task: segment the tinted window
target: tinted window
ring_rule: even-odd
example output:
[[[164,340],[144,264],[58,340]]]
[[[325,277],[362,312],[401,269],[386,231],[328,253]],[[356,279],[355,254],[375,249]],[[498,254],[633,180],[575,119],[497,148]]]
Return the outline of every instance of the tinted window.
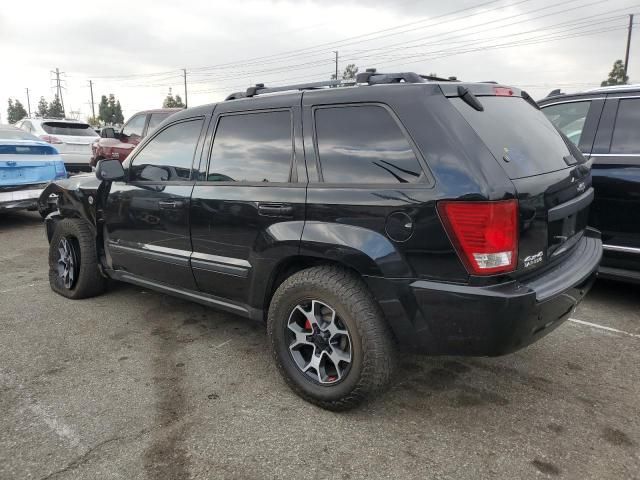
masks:
[[[477,111],[459,98],[451,98],[452,103],[464,117],[503,167],[510,178],[515,179],[560,170],[568,167],[563,158],[571,154],[567,145],[552,123],[546,118],[544,114],[519,97],[493,96],[482,96],[478,99],[484,107],[484,111]]]
[[[81,136],[92,137],[98,137],[98,135],[95,131],[89,124],[77,123],[55,122],[42,122],[42,127],[46,133],[53,135]]]
[[[146,114],[142,114],[133,117],[123,128],[122,133],[127,136],[134,136],[141,137],[143,132],[144,126],[146,119]]]
[[[614,128],[610,152],[614,154],[640,154],[640,99],[620,99]]]
[[[590,105],[590,101],[572,102],[545,107],[542,110],[549,120],[550,120],[577,146],[579,145],[584,125]]]
[[[396,122],[385,108],[378,106],[350,106],[344,107],[321,108],[315,111],[315,119],[318,151],[324,181],[328,183],[347,183],[356,184],[379,183],[414,183],[424,174],[409,143]]]
[[[30,140],[41,141],[41,139],[23,130],[17,129],[0,129],[0,139],[4,139],[11,140],[15,139],[18,140]]]
[[[159,124],[167,118],[170,114],[171,113],[152,113],[149,121],[147,135],[148,135],[157,128]]]
[[[193,158],[202,126],[203,120],[199,119],[172,125],[162,131],[147,144],[133,159],[131,169],[131,180],[148,181],[158,181],[189,180]]]
[[[215,135],[208,177],[209,181],[279,182],[288,182],[292,155],[292,133],[291,115],[289,111],[278,111],[227,116],[221,117]]]

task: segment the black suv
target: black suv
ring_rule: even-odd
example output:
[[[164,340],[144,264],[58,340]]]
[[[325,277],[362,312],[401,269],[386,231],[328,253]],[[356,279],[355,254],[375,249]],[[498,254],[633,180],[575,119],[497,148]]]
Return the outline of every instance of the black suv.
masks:
[[[584,156],[593,160],[593,184],[595,192],[595,200],[591,210],[589,224],[602,231],[604,256],[600,270],[600,276],[640,283],[640,85],[622,85],[608,87],[567,95],[555,90],[539,103],[546,116],[578,146]]]
[[[45,224],[50,245],[50,283],[53,290],[72,299],[103,293],[106,278],[117,279],[266,322],[275,360],[290,388],[306,399],[327,409],[349,409],[391,381],[397,348],[430,354],[499,355],[517,350],[544,336],[569,316],[592,284],[603,251],[598,232],[587,228],[588,208],[593,196],[589,161],[546,119],[526,92],[497,84],[444,81],[411,73],[385,74],[367,71],[351,87],[328,82],[269,89],[260,84],[217,104],[196,107],[174,114],[138,146],[123,165],[110,159],[99,162],[95,177],[74,177],[51,185],[42,198],[58,194],[58,211],[49,215]]]

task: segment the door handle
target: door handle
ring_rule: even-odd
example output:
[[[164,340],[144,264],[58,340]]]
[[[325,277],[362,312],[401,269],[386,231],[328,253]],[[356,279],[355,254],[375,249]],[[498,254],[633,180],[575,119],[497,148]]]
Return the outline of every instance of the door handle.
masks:
[[[159,201],[158,204],[160,208],[167,209],[178,209],[183,207],[184,206],[184,202],[179,200],[176,200],[172,201]]]
[[[272,217],[285,216],[291,216],[293,212],[293,208],[290,204],[274,203],[258,203],[258,211],[259,215],[264,216]]]

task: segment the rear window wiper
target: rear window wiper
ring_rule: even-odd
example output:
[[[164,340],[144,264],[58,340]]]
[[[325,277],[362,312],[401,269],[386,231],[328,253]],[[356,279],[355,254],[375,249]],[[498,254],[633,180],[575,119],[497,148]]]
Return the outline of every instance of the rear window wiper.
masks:
[[[478,111],[484,111],[484,107],[475,95],[467,88],[463,86],[458,86],[457,89],[458,94],[463,101],[473,108]]]

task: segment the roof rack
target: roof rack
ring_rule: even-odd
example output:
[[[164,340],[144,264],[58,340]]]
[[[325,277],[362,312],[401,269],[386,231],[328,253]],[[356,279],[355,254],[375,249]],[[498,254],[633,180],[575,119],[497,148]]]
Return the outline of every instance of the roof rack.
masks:
[[[250,98],[262,94],[272,93],[296,90],[300,91],[332,87],[352,86],[358,84],[377,85],[381,84],[406,83],[424,83],[427,81],[436,81],[457,82],[457,77],[442,78],[434,76],[422,75],[412,72],[386,73],[380,73],[374,68],[370,68],[364,72],[356,75],[355,81],[333,80],[289,85],[277,87],[267,87],[262,83],[256,84],[255,86],[247,88],[246,92],[236,92],[229,95],[225,100],[233,100],[243,98]]]
[[[305,90],[322,88],[327,87],[334,87],[348,85],[352,85],[354,82],[345,82],[341,80],[331,80],[327,81],[324,81],[298,84],[275,87],[267,87],[262,83],[256,84],[255,86],[247,88],[246,92],[236,92],[227,96],[225,100],[232,100],[242,98],[249,98],[261,94],[280,92],[294,90]]]

